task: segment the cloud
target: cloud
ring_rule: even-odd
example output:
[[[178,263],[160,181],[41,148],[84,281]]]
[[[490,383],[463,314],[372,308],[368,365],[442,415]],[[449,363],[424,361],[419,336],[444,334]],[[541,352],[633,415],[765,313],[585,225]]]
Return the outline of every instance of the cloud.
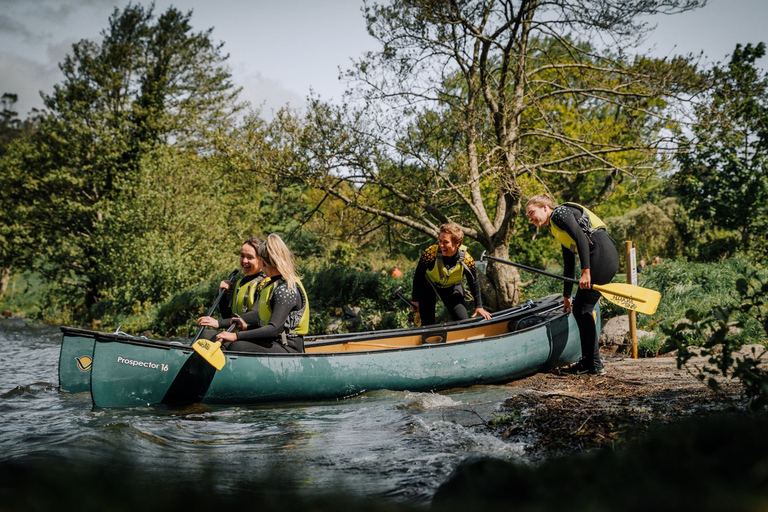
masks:
[[[233,82],[242,88],[239,100],[249,102],[252,108],[261,112],[261,116],[267,120],[271,119],[278,110],[287,105],[296,108],[304,107],[305,99],[294,91],[286,87],[280,82],[264,76],[259,72],[239,75],[233,72]]]
[[[19,114],[19,118],[25,119],[33,108],[43,109],[43,102],[40,96],[40,90],[50,95],[54,84],[62,80],[63,76],[55,64],[44,64],[25,58],[5,52],[0,52],[0,68],[3,72],[0,76],[0,93],[10,93],[18,95],[18,101],[14,108]]]
[[[11,35],[20,36],[25,39],[32,37],[32,32],[28,30],[25,25],[4,14],[0,14],[0,32],[2,32]]]

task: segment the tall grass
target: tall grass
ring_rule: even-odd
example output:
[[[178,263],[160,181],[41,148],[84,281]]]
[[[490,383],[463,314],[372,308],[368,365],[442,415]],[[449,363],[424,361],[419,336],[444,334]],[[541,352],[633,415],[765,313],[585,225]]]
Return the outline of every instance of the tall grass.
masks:
[[[662,325],[671,328],[686,317],[689,310],[701,315],[707,315],[716,307],[734,310],[734,320],[742,323],[741,329],[733,333],[733,339],[741,343],[765,343],[765,333],[759,321],[741,309],[742,297],[737,288],[737,281],[752,276],[764,282],[768,281],[768,271],[761,266],[741,258],[734,258],[714,263],[696,263],[668,260],[660,264],[647,267],[638,282],[641,286],[658,290],[662,296],[657,312],[652,316],[638,315],[638,327],[660,333]],[[692,332],[689,340],[694,343],[703,342],[706,333]]]

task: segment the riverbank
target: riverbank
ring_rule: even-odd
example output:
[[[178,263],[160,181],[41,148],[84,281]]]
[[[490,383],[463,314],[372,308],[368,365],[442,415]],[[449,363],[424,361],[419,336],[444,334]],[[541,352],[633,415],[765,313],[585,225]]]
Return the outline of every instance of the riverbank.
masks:
[[[702,417],[717,413],[744,410],[745,404],[741,396],[739,382],[720,380],[722,392],[715,393],[696,377],[696,367],[706,363],[702,358],[694,358],[685,367],[678,369],[674,353],[659,357],[635,359],[609,355],[603,357],[607,372],[605,376],[571,375],[558,370],[538,374],[510,383],[510,391],[515,394],[501,405],[499,418],[487,426],[497,435],[511,442],[526,442],[526,455],[535,461],[605,447],[614,447],[643,435],[649,428],[682,420],[691,417]],[[744,354],[751,347],[743,347]]]
[[[501,404],[496,420],[486,421],[484,429],[508,441],[525,445],[525,461],[515,462],[476,456],[463,461],[438,490],[433,500],[432,512],[449,512],[471,509],[536,511],[639,510],[664,510],[739,511],[768,510],[768,439],[764,434],[768,421],[766,414],[748,415],[739,382],[719,380],[723,392],[715,393],[696,377],[696,366],[707,362],[701,357],[692,359],[687,366],[679,370],[674,356],[639,359],[605,356],[606,376],[576,376],[554,370],[509,383],[511,397]],[[751,347],[744,347],[741,354],[748,354]]]

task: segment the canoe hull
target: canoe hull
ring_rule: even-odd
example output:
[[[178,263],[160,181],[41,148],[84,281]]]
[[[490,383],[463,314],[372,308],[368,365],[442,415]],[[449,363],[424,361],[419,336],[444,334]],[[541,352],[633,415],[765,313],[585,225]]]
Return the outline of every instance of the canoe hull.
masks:
[[[199,402],[224,405],[336,399],[378,389],[428,391],[507,381],[550,368],[572,363],[581,356],[578,331],[571,316],[554,311],[550,303],[548,317],[536,325],[504,334],[446,343],[426,343],[410,347],[367,351],[268,355],[262,354],[226,353],[226,365],[218,372],[188,347],[180,344],[126,340],[114,335],[96,335],[90,389],[96,407],[131,407],[161,404],[183,404]]]
[[[90,390],[90,377],[95,340],[95,332],[72,328],[62,327],[62,342],[60,352],[58,374],[59,372],[59,390],[74,393],[86,392]]]

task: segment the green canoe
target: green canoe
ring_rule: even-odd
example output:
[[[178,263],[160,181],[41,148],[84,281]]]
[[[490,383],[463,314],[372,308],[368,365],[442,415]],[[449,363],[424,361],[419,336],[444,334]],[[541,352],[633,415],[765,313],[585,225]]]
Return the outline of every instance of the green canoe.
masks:
[[[120,334],[96,333],[91,374],[91,393],[95,407],[133,407],[160,404],[200,403],[232,405],[344,398],[377,389],[428,391],[507,381],[550,368],[574,363],[581,355],[577,328],[571,315],[563,314],[561,297],[552,296],[495,314],[492,320],[473,319],[427,327],[318,337],[305,340],[306,354],[258,354],[227,351],[224,369],[217,371],[186,344],[141,338]],[[599,309],[595,318],[599,326]]]
[[[91,368],[96,332],[87,330],[68,327],[62,327],[62,340],[59,361],[59,386],[60,390],[73,393],[85,392],[90,390]]]

